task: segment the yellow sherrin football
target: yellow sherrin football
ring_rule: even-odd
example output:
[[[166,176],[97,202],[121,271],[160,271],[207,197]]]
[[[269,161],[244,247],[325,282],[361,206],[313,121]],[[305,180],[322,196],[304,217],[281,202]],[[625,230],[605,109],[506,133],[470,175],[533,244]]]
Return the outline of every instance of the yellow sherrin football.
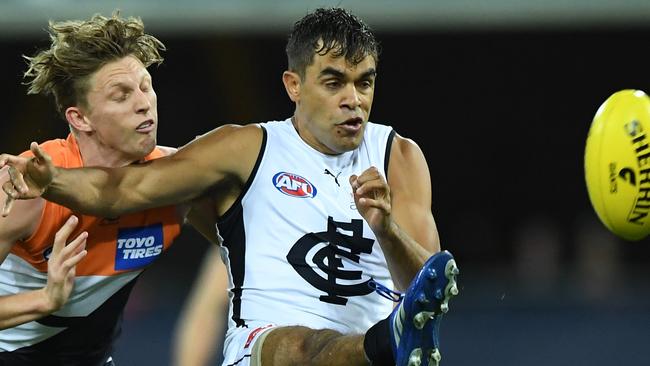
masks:
[[[636,241],[645,238],[650,232],[650,135],[650,98],[642,90],[620,90],[613,94],[599,107],[591,124],[586,143],[584,162],[586,184],[590,200],[595,211],[602,222],[612,232],[625,240]]]

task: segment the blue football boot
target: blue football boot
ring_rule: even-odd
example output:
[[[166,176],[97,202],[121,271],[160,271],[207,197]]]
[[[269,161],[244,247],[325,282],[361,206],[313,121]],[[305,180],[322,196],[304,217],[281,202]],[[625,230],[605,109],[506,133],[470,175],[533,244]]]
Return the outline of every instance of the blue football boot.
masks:
[[[439,327],[442,316],[449,310],[449,300],[459,293],[456,280],[459,270],[451,253],[445,250],[435,254],[429,258],[413,280],[398,306],[393,311],[389,318],[390,334],[392,338],[393,352],[397,366],[436,366],[440,365],[441,355],[439,349]]]

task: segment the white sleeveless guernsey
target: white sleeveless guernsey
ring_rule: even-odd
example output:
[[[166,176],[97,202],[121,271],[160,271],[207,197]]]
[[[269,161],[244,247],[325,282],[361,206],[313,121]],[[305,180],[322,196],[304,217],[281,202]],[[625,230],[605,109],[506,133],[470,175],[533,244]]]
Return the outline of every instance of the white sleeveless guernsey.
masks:
[[[218,223],[218,229],[224,240],[224,258],[228,266],[231,280],[230,297],[229,329],[246,326],[247,322],[267,322],[279,325],[302,325],[315,329],[326,328],[345,333],[363,333],[376,322],[388,316],[394,304],[376,293],[368,284],[371,279],[389,288],[394,289],[383,252],[372,231],[355,208],[349,178],[353,174],[359,175],[370,166],[375,166],[385,177],[388,165],[388,157],[394,133],[391,127],[367,122],[363,141],[356,150],[334,156],[322,154],[305,143],[288,120],[262,123],[265,136],[257,163],[241,196]]]

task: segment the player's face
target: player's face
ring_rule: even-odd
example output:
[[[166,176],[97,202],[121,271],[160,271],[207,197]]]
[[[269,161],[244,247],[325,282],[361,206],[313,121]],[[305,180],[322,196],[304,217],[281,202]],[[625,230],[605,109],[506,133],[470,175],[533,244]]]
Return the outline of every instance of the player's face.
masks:
[[[91,133],[93,140],[104,148],[119,154],[121,158],[133,161],[141,159],[150,153],[156,147],[157,121],[157,97],[154,91],[150,74],[139,60],[130,55],[119,60],[108,63],[91,76],[84,117],[93,130]]]
[[[305,141],[318,150],[326,154],[337,154],[352,150],[358,147],[361,142],[366,124],[368,120],[373,100],[376,72],[376,62],[372,56],[367,56],[359,64],[351,65],[342,57],[332,57],[331,52],[325,55],[315,55],[313,63],[307,67],[304,78],[301,82],[299,99],[297,100],[296,117],[300,122],[299,131]]]

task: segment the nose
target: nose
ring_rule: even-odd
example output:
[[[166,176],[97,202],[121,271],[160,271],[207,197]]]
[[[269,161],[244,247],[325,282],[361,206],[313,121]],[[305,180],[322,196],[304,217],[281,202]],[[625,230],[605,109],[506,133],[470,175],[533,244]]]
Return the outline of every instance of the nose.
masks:
[[[359,91],[354,83],[348,83],[344,89],[344,93],[342,101],[341,106],[352,110],[356,110],[361,104],[361,97]]]
[[[151,109],[152,105],[149,94],[141,90],[137,90],[136,93],[137,93],[137,97],[135,103],[135,105],[136,113],[141,114],[145,114]]]

